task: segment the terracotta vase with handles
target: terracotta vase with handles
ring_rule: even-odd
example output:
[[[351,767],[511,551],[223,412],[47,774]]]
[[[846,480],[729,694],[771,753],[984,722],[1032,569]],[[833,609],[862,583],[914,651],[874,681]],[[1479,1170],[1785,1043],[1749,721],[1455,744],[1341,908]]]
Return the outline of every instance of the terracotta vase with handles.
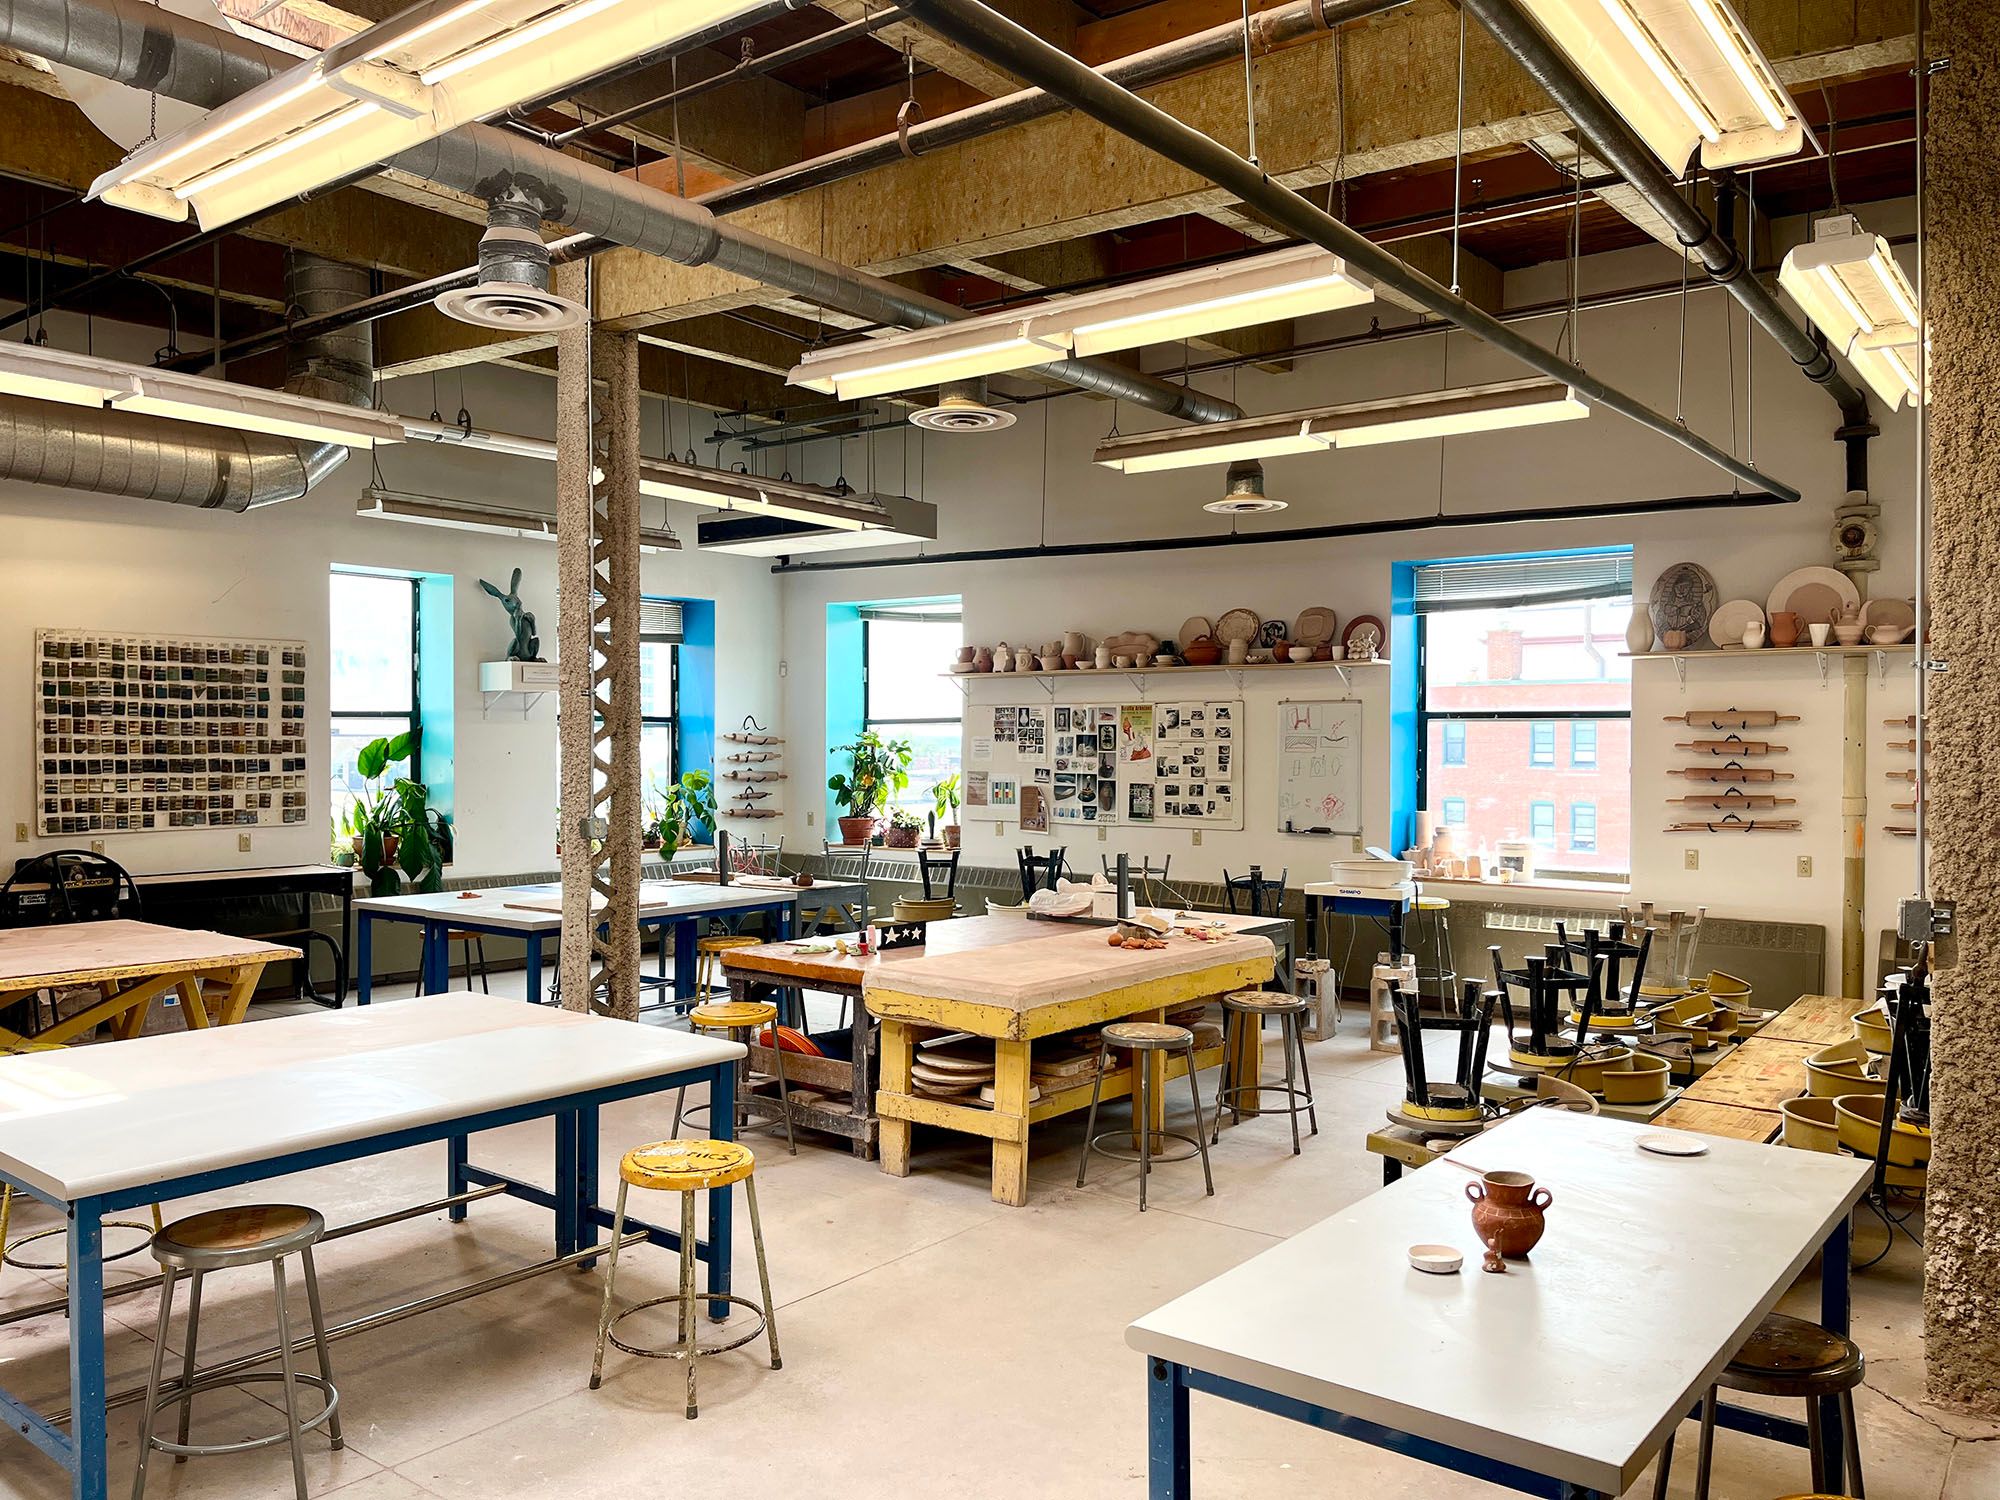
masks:
[[[1547,1188],[1537,1188],[1533,1176],[1524,1172],[1504,1170],[1485,1172],[1479,1182],[1466,1184],[1466,1196],[1473,1202],[1472,1223],[1481,1244],[1492,1244],[1507,1258],[1525,1258],[1542,1236],[1545,1228],[1544,1212],[1553,1200]]]
[[[1778,611],[1769,615],[1769,638],[1774,647],[1791,647],[1797,643],[1801,630],[1801,618],[1796,612]]]

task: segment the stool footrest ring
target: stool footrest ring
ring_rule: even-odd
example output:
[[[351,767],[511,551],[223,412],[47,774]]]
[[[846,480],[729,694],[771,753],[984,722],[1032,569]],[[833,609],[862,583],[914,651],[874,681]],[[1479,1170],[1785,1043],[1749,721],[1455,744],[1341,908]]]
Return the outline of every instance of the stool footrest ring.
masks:
[[[36,1241],[68,1235],[67,1225],[59,1225],[10,1238],[0,1263],[17,1269],[43,1271],[67,1271],[67,1261],[37,1262],[18,1259],[15,1252],[21,1247]],[[108,1264],[142,1253],[150,1248],[154,1231],[151,1225],[129,1220],[104,1220],[101,1227],[107,1231],[114,1229],[137,1231],[144,1236],[141,1242],[128,1248],[101,1255],[102,1263]]]
[[[1126,1137],[1135,1133],[1129,1127],[1099,1133],[1090,1139],[1087,1149],[1096,1154],[1124,1162],[1137,1163],[1143,1159],[1137,1147],[1116,1148],[1104,1143],[1118,1137]],[[1148,1151],[1146,1158],[1153,1164],[1171,1163],[1191,1159],[1201,1151],[1201,1143],[1191,1136],[1179,1132],[1162,1130],[1149,1132],[1154,1140],[1181,1142],[1187,1149],[1175,1154],[1164,1154],[1158,1151]]]
[[[1306,1089],[1279,1083],[1259,1083],[1248,1085],[1233,1085],[1225,1087],[1219,1093],[1216,1105],[1217,1115],[1223,1109],[1235,1109],[1230,1100],[1244,1095],[1259,1096],[1253,1107],[1258,1114],[1297,1114],[1312,1110],[1314,1100]],[[1283,1106],[1262,1104],[1261,1095],[1268,1092],[1290,1096],[1290,1102]]]
[[[283,1383],[283,1372],[273,1371],[197,1378],[184,1388],[177,1383],[163,1388],[149,1415],[149,1420],[180,1403],[184,1396],[191,1397],[211,1391],[255,1383]],[[154,1450],[181,1456],[211,1456],[245,1452],[290,1442],[289,1428],[272,1434],[229,1444],[185,1444],[150,1435],[146,1438]],[[322,1427],[337,1411],[341,1395],[334,1385],[322,1377],[299,1372],[292,1377],[296,1384],[321,1391],[326,1403],[319,1413],[298,1423],[301,1434]]]
[[[757,1315],[754,1324],[745,1331],[724,1341],[704,1342],[697,1340],[696,1353],[702,1358],[734,1350],[762,1336],[767,1326],[766,1310],[753,1299],[739,1295],[698,1292],[691,1300],[698,1304],[725,1302],[751,1310]],[[659,1359],[685,1359],[688,1353],[685,1347],[659,1348],[636,1345],[621,1339],[616,1331],[619,1324],[631,1316],[661,1306],[678,1304],[683,1299],[677,1294],[669,1294],[639,1302],[615,1315],[610,1322],[609,1342],[622,1351],[639,1357]]]

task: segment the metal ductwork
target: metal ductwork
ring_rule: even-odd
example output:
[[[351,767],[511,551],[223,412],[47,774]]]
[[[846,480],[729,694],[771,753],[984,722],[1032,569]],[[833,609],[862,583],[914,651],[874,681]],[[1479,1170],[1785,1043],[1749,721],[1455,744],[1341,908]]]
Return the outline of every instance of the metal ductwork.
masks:
[[[719,267],[872,322],[909,327],[935,326],[967,316],[960,308],[719,221],[711,210],[546,148],[504,130],[475,124],[427,142],[383,164],[434,184],[482,199],[535,204],[544,219],[681,264]],[[0,45],[211,109],[296,64],[288,54],[134,0],[0,0]],[[1041,373],[1096,393],[1192,421],[1230,421],[1243,415],[1236,405],[1109,362],[1072,360],[1040,367]]]
[[[0,479],[202,508],[241,511],[300,498],[346,460],[349,449],[334,443],[317,444],[178,421],[110,408],[94,409],[0,396]],[[362,406],[372,405],[372,334],[367,324],[303,339],[289,351],[287,392]],[[343,307],[369,291],[365,271],[295,252],[287,261],[287,302],[306,315]]]
[[[510,199],[489,204],[487,228],[478,245],[478,274],[476,284],[440,292],[434,305],[447,316],[464,323],[516,333],[552,333],[582,325],[588,318],[588,308],[550,290],[550,251],[540,232],[540,213],[533,203]]]

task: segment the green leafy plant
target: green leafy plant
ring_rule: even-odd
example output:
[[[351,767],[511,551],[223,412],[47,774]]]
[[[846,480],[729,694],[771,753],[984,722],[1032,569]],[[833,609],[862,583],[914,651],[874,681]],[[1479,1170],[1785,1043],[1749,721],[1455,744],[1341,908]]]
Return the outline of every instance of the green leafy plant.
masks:
[[[875,817],[909,785],[908,767],[914,753],[909,741],[885,739],[874,731],[865,731],[854,743],[837,748],[851,757],[848,772],[832,776],[827,784],[838,805],[854,817]]]
[[[914,810],[898,807],[891,813],[890,826],[897,829],[917,831],[923,828],[923,820]]]
[[[664,787],[656,783],[652,791],[659,800],[657,810],[645,831],[658,840],[664,857],[670,859],[679,847],[696,842],[698,833],[714,831],[719,815],[712,774],[704,770],[689,770]]]
[[[430,893],[440,890],[451,838],[448,821],[429,805],[429,790],[423,784],[406,777],[387,781],[388,767],[408,760],[413,745],[409,733],[369,741],[357,754],[356,769],[364,784],[341,822],[357,862],[370,880],[371,894],[381,896],[401,894],[405,889]]]
[[[937,782],[931,789],[937,825],[946,826],[955,821],[955,815],[961,804],[961,774],[955,773]]]

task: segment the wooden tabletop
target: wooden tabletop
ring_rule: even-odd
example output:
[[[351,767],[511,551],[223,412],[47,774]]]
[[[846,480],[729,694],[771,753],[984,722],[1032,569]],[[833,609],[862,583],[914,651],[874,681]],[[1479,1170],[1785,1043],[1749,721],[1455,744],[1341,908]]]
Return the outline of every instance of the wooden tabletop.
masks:
[[[1850,1039],[1853,1034],[1851,1016],[1865,1008],[1865,1002],[1849,998],[1823,995],[1803,995],[1755,1034],[1758,1039],[1807,1043],[1819,1047]]]
[[[1784,1101],[1805,1092],[1807,1081],[1802,1061],[1817,1048],[1807,1043],[1771,1040],[1759,1035],[1746,1039],[1712,1069],[1688,1087],[1683,1097],[1691,1100],[1766,1111],[1775,1115]]]
[[[118,919],[0,930],[0,990],[34,989],[147,976],[180,971],[195,972],[300,958],[299,949],[205,930],[175,928],[139,921]]]
[[[938,920],[927,924],[925,946],[863,956],[799,951],[797,942],[782,941],[726,951],[721,956],[725,970],[740,969],[769,974],[808,985],[856,989],[876,975],[895,976],[915,962],[936,955],[984,951],[1042,940],[1077,930],[1059,923],[990,916]],[[830,942],[825,937],[811,942]]]

